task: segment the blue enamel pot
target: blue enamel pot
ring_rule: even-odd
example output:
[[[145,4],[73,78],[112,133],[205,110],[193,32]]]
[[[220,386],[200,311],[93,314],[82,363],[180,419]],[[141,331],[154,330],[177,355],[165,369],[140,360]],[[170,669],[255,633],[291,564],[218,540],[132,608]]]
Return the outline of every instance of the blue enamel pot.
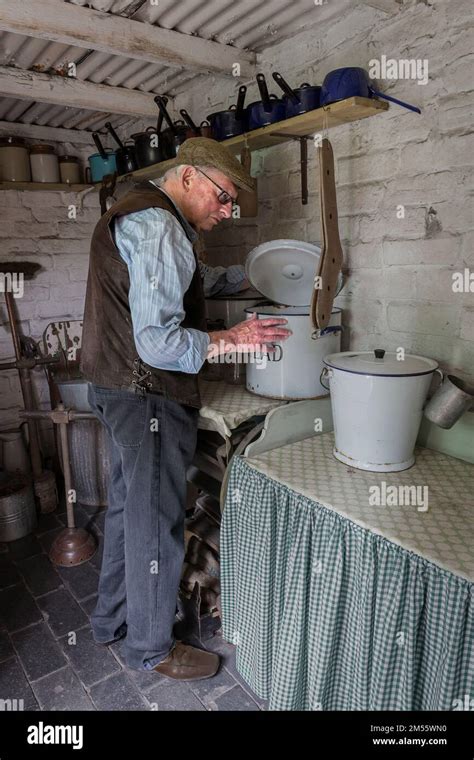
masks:
[[[116,170],[116,156],[115,152],[109,150],[105,150],[106,158],[103,158],[99,152],[88,157],[90,169],[91,182],[93,183],[102,181],[103,177],[109,174],[113,174]]]
[[[321,94],[321,106],[326,105],[355,96],[367,98],[379,97],[399,105],[407,109],[420,114],[421,112],[419,108],[375,90],[372,86],[367,73],[364,69],[357,67],[345,67],[331,71],[327,74],[323,82]]]

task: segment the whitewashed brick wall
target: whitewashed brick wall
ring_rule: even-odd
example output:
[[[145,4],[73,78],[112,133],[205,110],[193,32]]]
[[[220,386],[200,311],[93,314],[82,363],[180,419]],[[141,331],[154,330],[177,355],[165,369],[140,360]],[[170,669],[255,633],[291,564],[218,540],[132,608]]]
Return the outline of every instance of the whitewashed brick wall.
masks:
[[[440,2],[405,3],[403,9],[391,16],[359,5],[336,21],[264,51],[262,67],[271,91],[278,92],[270,71],[279,71],[294,87],[304,81],[319,84],[329,70],[346,65],[358,65],[367,69],[369,60],[381,57],[428,59],[429,81],[425,86],[407,80],[378,82],[382,91],[421,107],[421,117],[393,104],[388,112],[369,119],[332,129],[328,132],[335,154],[340,233],[344,249],[346,285],[336,303],[344,309],[344,347],[371,349],[379,346],[392,350],[399,346],[438,359],[443,367],[473,380],[474,374],[474,293],[453,293],[451,276],[467,267],[474,273],[473,232],[474,143],[473,124],[474,85],[468,71],[472,62],[470,23],[471,5],[467,0]],[[299,146],[292,143],[254,153],[259,185],[260,212],[258,218],[232,222],[213,231],[207,238],[210,263],[241,262],[254,245],[280,236],[320,241],[319,170],[316,152],[309,142],[309,205],[300,205]],[[204,85],[193,89],[193,100],[185,104],[197,119],[232,102],[224,85]],[[248,101],[260,98],[255,84],[249,88]],[[405,207],[404,219],[396,218],[399,204]]]
[[[404,347],[408,350],[438,359],[443,367],[468,377],[474,375],[474,293],[452,293],[452,273],[469,267],[474,271],[473,159],[474,155],[472,112],[474,93],[470,63],[471,48],[468,27],[472,10],[469,0],[408,2],[392,16],[358,4],[339,18],[264,51],[261,69],[266,73],[271,92],[278,91],[269,74],[276,69],[295,86],[306,80],[318,84],[329,70],[346,65],[368,66],[369,59],[381,57],[429,59],[429,81],[425,87],[413,81],[379,81],[382,90],[421,107],[422,117],[393,105],[388,112],[369,119],[329,130],[336,160],[340,234],[345,255],[346,285],[337,302],[344,310],[345,347],[360,349]],[[0,262],[14,258],[40,262],[45,269],[27,287],[18,309],[24,333],[39,339],[50,320],[82,317],[90,235],[100,212],[97,192],[85,196],[76,221],[67,219],[67,204],[80,201],[72,194],[0,192]],[[309,144],[309,203],[305,208],[300,201],[299,148],[292,143],[253,153],[254,171],[258,175],[260,204],[258,217],[225,223],[207,237],[210,263],[227,264],[243,262],[248,251],[261,242],[280,237],[320,240],[318,169],[316,150]],[[232,103],[236,86],[207,77],[174,100],[174,114],[184,105],[196,121]],[[15,371],[0,374],[0,401],[1,429],[15,424],[22,403]],[[10,336],[5,329],[6,311],[0,300],[0,362],[13,357]],[[35,371],[35,385],[40,406],[48,407],[48,395],[41,371]],[[250,84],[247,101],[260,99],[254,83]],[[397,219],[397,205],[405,206],[405,218]]]
[[[0,272],[4,261],[27,261],[39,263],[43,269],[31,280],[24,280],[24,296],[15,300],[15,306],[23,334],[32,337],[42,344],[43,332],[50,322],[65,319],[82,319],[88,266],[89,245],[93,228],[100,216],[98,192],[90,191],[82,194],[45,191],[25,192],[13,190],[0,190]],[[0,373],[0,431],[19,425],[18,413],[23,404],[17,370]],[[0,292],[0,362],[8,362],[15,358],[3,295]],[[50,409],[49,392],[43,368],[33,370],[33,384],[38,408]],[[92,144],[90,149],[69,144],[60,145],[48,140],[58,152],[79,155],[84,165],[86,155],[96,151]],[[51,423],[41,422],[42,441],[45,452],[52,451]],[[77,216],[75,220],[67,217],[70,204],[75,205]]]

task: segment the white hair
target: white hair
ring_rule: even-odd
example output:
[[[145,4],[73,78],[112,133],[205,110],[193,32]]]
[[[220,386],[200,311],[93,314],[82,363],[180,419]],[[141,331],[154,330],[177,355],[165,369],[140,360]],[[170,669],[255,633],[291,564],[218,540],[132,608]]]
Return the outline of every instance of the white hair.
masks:
[[[180,164],[167,170],[163,176],[159,178],[154,180],[156,185],[161,186],[169,179],[179,177],[183,169],[187,168],[188,164]],[[199,166],[194,166],[193,168],[202,170],[207,172],[215,167]]]

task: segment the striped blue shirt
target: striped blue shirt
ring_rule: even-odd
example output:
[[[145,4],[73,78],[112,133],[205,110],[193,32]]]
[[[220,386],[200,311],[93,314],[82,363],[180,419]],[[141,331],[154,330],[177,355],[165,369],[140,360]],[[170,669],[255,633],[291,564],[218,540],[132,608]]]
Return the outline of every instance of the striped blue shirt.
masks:
[[[130,281],[129,300],[135,342],[138,353],[144,362],[157,368],[194,374],[199,371],[206,358],[210,339],[206,333],[196,329],[180,327],[185,315],[183,307],[183,298],[191,282],[195,268],[193,244],[198,235],[173,202],[183,227],[170,212],[159,208],[151,208],[121,217],[116,220],[114,230],[115,243],[128,268]],[[201,262],[200,270],[203,281],[205,295],[226,295],[237,291],[245,277],[244,269],[240,265],[228,267],[209,267]]]

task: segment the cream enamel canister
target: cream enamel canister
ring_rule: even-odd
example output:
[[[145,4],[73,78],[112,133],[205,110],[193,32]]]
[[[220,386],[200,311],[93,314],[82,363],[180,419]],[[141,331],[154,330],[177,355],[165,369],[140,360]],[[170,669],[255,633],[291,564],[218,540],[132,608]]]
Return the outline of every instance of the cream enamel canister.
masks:
[[[67,184],[80,184],[80,170],[78,157],[74,156],[63,155],[58,157],[60,176],[60,182]]]
[[[40,144],[31,146],[30,151],[31,174],[33,182],[46,183],[60,183],[60,178],[59,163],[53,147],[49,145]]]
[[[10,136],[12,137],[0,137],[0,181],[23,182],[27,182],[31,181],[31,175],[29,153],[29,148],[23,138]]]

